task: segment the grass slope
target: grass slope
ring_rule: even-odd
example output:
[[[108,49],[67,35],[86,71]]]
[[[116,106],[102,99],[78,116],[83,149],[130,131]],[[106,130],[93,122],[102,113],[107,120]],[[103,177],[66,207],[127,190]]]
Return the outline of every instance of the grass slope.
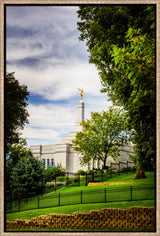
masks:
[[[111,183],[115,182],[119,183],[124,182],[128,184],[122,185],[111,185],[105,186],[109,190],[114,190],[107,192],[107,199],[111,199],[116,198],[123,196],[124,201],[126,197],[126,202],[118,202],[98,203],[103,201],[104,195],[103,192],[104,186],[95,186],[96,187],[90,186],[91,187],[86,186],[72,187],[65,188],[60,191],[52,193],[44,198],[40,201],[41,207],[45,207],[49,206],[49,202],[51,203],[51,207],[40,209],[31,210],[20,212],[7,214],[6,217],[7,220],[24,219],[30,219],[37,216],[42,215],[47,215],[51,213],[57,213],[70,214],[74,212],[86,212],[90,210],[98,210],[102,208],[128,208],[134,206],[154,207],[154,200],[140,201],[127,201],[129,199],[128,192],[123,191],[118,193],[113,191],[123,186],[124,190],[130,186],[138,186],[140,187],[146,185],[154,185],[154,172],[150,172],[152,173],[146,172],[147,178],[139,180],[134,180],[135,173],[127,173],[129,174],[124,173],[111,179],[106,182]],[[65,201],[73,203],[79,203],[80,198],[80,194],[74,196],[74,193],[83,191],[87,190],[91,190],[91,191],[95,190],[99,190],[99,194],[93,196],[92,194],[83,196],[86,203],[88,198],[90,203],[93,197],[93,203],[97,198],[97,203],[80,204],[74,205],[60,206],[62,207],[52,207],[53,201],[57,201],[57,198],[53,198],[59,193],[66,195],[68,193],[69,195],[63,199],[63,204],[65,205]],[[138,193],[140,195],[145,194],[146,196],[149,194],[148,190],[143,192],[137,191],[135,196],[137,200]],[[37,207],[36,200],[27,203]],[[50,196],[50,198],[47,197]],[[25,204],[24,207],[25,209]]]
[[[41,215],[47,215],[52,213],[63,214],[71,214],[75,212],[87,212],[91,210],[99,210],[103,208],[115,208],[126,209],[134,206],[141,207],[154,207],[154,200],[148,200],[144,201],[135,201],[129,202],[131,201],[125,202],[108,203],[82,204],[74,205],[57,207],[40,209],[31,210],[13,213],[11,214],[7,214],[6,216],[6,220],[26,219],[31,219],[35,217],[37,217]]]

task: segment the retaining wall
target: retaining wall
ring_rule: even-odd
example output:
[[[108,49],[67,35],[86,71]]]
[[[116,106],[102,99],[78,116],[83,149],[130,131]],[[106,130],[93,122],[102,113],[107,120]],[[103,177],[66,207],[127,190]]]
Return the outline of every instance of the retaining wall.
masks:
[[[36,218],[29,220],[24,220],[6,221],[6,228],[63,228],[80,228],[95,228],[99,229],[102,228],[128,228],[137,229],[139,228],[150,229],[155,227],[155,209],[153,208],[133,207],[128,209],[110,209],[108,208],[99,210],[99,211],[92,210],[86,213],[80,213],[78,212],[70,214],[50,214],[47,216],[40,216]]]

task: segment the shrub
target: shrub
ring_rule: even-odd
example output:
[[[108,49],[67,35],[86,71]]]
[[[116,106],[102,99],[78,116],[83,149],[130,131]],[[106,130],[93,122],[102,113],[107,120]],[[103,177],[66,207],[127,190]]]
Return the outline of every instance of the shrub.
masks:
[[[59,187],[65,185],[62,183],[56,183],[56,187]]]
[[[88,174],[92,174],[93,171],[92,170],[88,170],[84,173]]]
[[[79,182],[79,177],[74,177],[73,180],[74,184],[75,183]]]
[[[77,174],[79,174],[83,176],[85,175],[85,171],[83,170],[79,170],[78,169]]]
[[[65,185],[72,184],[74,182],[71,180],[69,180],[65,182]]]
[[[65,185],[70,184],[72,184],[74,181],[75,176],[74,178],[72,177],[67,177],[69,178],[65,180]]]
[[[101,175],[105,172],[103,170],[99,170],[99,169],[95,171],[94,175],[98,177],[99,176],[103,176]]]
[[[58,180],[61,182],[63,182],[68,178],[65,176],[58,176],[57,179]]]
[[[136,167],[134,165],[132,168],[132,171],[136,171]]]
[[[46,184],[46,188],[51,189],[49,188],[54,188],[54,184],[50,183],[51,184]]]
[[[125,167],[124,167],[120,169],[121,174],[122,173],[127,172],[127,168]]]
[[[132,171],[132,167],[128,167],[127,169],[128,171]]]

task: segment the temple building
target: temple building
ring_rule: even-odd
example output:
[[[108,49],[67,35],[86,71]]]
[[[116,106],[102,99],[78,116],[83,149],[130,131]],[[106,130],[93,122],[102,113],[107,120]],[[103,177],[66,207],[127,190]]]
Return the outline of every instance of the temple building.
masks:
[[[102,168],[102,162],[96,162],[91,161],[85,166],[81,166],[79,158],[80,154],[77,152],[73,151],[73,150],[70,146],[70,145],[72,141],[75,137],[77,132],[78,132],[82,131],[82,127],[80,123],[85,120],[84,115],[85,106],[83,100],[82,93],[83,95],[83,90],[81,90],[81,99],[79,103],[78,104],[78,118],[76,123],[75,124],[75,131],[71,132],[70,131],[68,136],[62,136],[61,141],[59,144],[46,145],[34,145],[30,146],[30,148],[34,156],[38,159],[42,161],[43,161],[45,168],[48,168],[49,166],[54,167],[55,163],[57,166],[57,163],[62,164],[62,167],[65,167],[66,171],[71,173],[75,173],[79,170],[86,170],[96,168]],[[121,148],[121,156],[117,161],[117,162],[122,161],[127,161],[129,156],[128,152],[133,152],[133,150],[132,146],[128,146]],[[108,157],[106,164],[110,166],[110,162],[115,162],[112,158]]]

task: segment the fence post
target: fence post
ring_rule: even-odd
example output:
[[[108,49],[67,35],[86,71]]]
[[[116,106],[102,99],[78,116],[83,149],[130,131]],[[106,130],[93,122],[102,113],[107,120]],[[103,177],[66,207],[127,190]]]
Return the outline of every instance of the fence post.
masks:
[[[69,186],[68,179],[68,171],[67,174],[67,188]]]
[[[105,204],[106,202],[106,188],[104,189],[105,191]]]
[[[94,173],[92,169],[92,182],[94,182]]]
[[[54,186],[56,192],[56,178],[55,176],[55,181]]]
[[[38,196],[38,210],[39,208],[39,194]]]
[[[103,181],[103,171],[102,173],[102,183]]]
[[[111,171],[110,174],[110,178],[112,178],[112,163],[111,161],[110,166]]]
[[[20,212],[20,198],[19,201],[18,212]]]
[[[59,194],[59,207],[60,205],[60,192]]]
[[[79,175],[79,187],[80,185],[80,173]]]
[[[10,211],[12,208],[12,193],[11,191],[10,198]]]
[[[86,181],[85,185],[87,186],[87,172],[86,175]]]
[[[132,185],[130,189],[131,195],[131,202],[132,200]]]
[[[81,205],[82,203],[82,189],[81,191]]]
[[[128,173],[128,159],[127,161],[127,175]]]

